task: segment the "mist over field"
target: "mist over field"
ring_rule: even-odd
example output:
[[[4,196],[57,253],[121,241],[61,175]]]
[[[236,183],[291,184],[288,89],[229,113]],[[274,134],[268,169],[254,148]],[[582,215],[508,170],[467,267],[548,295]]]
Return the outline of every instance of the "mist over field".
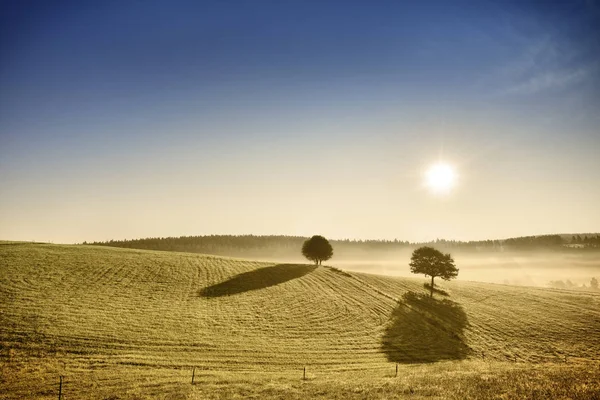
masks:
[[[461,242],[441,240],[420,244],[398,241],[367,240],[363,241],[332,240],[334,255],[326,264],[345,270],[392,276],[412,277],[408,264],[414,249],[422,245],[429,245],[452,255],[460,272],[457,279],[461,280],[525,286],[550,287],[563,287],[556,281],[562,281],[570,289],[589,287],[591,278],[600,276],[600,234],[580,234],[576,235],[549,235],[469,242]],[[93,243],[100,245],[142,249],[191,252],[246,258],[275,262],[300,263],[306,262],[300,251],[302,243],[306,238],[292,236],[213,235],[170,238],[153,238]]]
[[[544,252],[483,252],[479,253],[455,251],[451,253],[460,272],[457,279],[461,280],[527,286],[549,287],[552,281],[571,281],[575,286],[589,285],[591,278],[600,276],[600,252],[592,252],[580,254],[561,253],[552,251]],[[383,275],[409,277],[414,275],[410,273],[408,265],[412,251],[406,250],[392,253],[376,254],[370,256],[346,256],[340,253],[326,264],[345,270]],[[300,257],[283,257],[284,262],[299,263],[306,262]],[[258,259],[271,260],[271,257],[263,256]]]
[[[574,284],[579,286],[584,285],[589,286],[590,278],[600,276],[600,252],[577,254],[569,254],[553,252],[509,252],[477,253],[456,251],[452,253],[460,272],[458,279],[463,280],[516,285],[547,287],[549,282],[560,280],[564,281],[569,280]],[[412,276],[409,270],[410,250],[391,255],[387,254],[379,258],[375,257],[372,259],[342,258],[331,260],[330,264],[340,268],[353,271],[394,276]]]

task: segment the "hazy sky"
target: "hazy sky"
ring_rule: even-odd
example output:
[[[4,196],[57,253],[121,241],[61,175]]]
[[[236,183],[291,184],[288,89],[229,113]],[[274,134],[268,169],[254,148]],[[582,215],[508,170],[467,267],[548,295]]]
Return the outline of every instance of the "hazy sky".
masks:
[[[1,1],[0,6],[0,239],[70,242],[124,238],[232,233],[309,235],[319,233],[333,238],[478,239],[549,233],[600,231],[600,1],[323,1]],[[426,169],[441,160],[456,168],[458,183],[448,195],[436,195],[422,186]]]

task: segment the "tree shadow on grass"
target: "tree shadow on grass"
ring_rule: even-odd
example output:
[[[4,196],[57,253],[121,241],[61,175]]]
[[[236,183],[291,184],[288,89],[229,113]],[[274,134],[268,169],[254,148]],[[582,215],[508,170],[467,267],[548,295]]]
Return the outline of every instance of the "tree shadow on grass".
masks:
[[[199,292],[199,296],[211,298],[239,294],[250,291],[262,289],[280,284],[301,277],[314,271],[318,266],[315,265],[280,264],[274,266],[262,268],[236,275],[228,280],[214,285],[203,288]]]
[[[382,338],[381,348],[390,362],[405,363],[427,363],[445,360],[457,360],[466,358],[471,350],[464,342],[463,331],[468,325],[467,315],[459,304],[447,299],[438,300],[427,295],[407,292],[392,313],[389,325],[386,329]]]

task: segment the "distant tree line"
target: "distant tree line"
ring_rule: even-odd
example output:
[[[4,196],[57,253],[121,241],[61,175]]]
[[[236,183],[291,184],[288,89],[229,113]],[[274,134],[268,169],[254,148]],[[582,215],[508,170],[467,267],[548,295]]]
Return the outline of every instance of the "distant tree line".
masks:
[[[291,256],[298,256],[298,250],[308,238],[299,236],[272,235],[268,236],[244,235],[209,235],[205,236],[162,237],[127,240],[111,240],[103,242],[88,243],[94,245],[154,250],[188,252],[235,256],[268,256],[272,257]],[[373,252],[410,248],[411,243],[395,240],[330,240],[330,243],[345,254],[356,255],[363,253],[367,255]]]
[[[548,285],[550,287],[560,289],[572,289],[591,290],[595,290],[595,291],[599,290],[599,281],[594,277],[590,279],[589,286],[587,286],[584,284],[580,286],[575,284],[571,280],[567,279],[566,281],[560,280],[549,281]]]
[[[584,235],[583,237],[580,235],[574,235],[571,237],[570,244],[573,245],[578,245],[581,247],[600,247],[600,235],[596,234],[597,235]]]
[[[275,254],[282,253],[292,252],[296,253],[298,248],[306,238],[293,236],[266,236],[244,235],[209,235],[203,236],[161,237],[127,240],[112,240],[104,242],[95,242],[90,244],[118,247],[152,250],[189,252],[226,255],[233,254],[245,254],[253,252],[264,252],[264,250],[277,250]]]
[[[484,251],[510,251],[545,250],[578,251],[586,249],[600,249],[600,234],[588,234],[583,236],[579,235],[550,235],[519,237],[501,240],[467,241],[461,241],[438,239],[428,242],[414,243],[398,240],[329,240],[340,256],[354,256],[378,254],[406,249],[413,250],[422,246],[434,246],[439,249],[469,251],[475,252]],[[202,236],[162,237],[127,240],[112,240],[104,242],[94,242],[89,244],[97,245],[140,249],[187,252],[234,256],[278,257],[291,256],[298,256],[298,250],[308,238],[299,236],[272,235],[268,236],[244,235],[209,235]]]

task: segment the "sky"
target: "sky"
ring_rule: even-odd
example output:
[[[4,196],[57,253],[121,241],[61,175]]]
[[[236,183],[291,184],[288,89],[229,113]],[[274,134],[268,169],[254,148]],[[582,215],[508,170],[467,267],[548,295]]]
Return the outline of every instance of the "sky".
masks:
[[[58,2],[7,0],[0,2],[0,239],[72,243],[110,239],[213,234],[250,234],[323,235],[333,238],[428,240],[438,238],[462,240],[495,239],[526,235],[600,231],[600,0],[540,1],[67,1]],[[428,168],[440,161],[452,167],[457,179],[450,191],[439,194],[424,185]]]

